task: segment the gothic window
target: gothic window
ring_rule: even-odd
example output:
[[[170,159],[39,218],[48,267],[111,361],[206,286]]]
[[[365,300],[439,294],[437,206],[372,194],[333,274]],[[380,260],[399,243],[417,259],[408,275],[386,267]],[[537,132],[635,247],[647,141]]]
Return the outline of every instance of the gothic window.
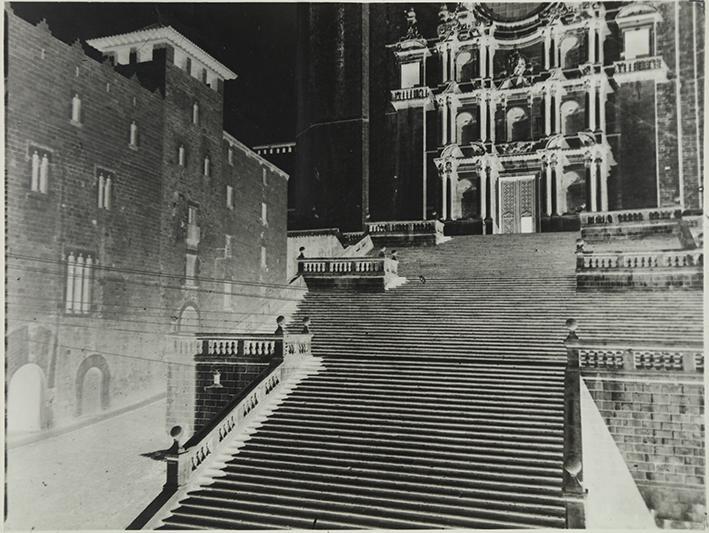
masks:
[[[138,127],[135,121],[132,121],[130,125],[129,134],[129,146],[136,148],[138,145]]]
[[[75,124],[81,124],[82,112],[81,114],[82,103],[79,96],[76,92],[72,98],[71,105],[71,122]]]
[[[267,216],[267,204],[263,202],[261,204],[261,221],[264,226],[268,225]]]
[[[192,108],[192,123],[195,125],[199,124],[199,104],[196,102],[194,102]]]
[[[183,166],[183,168],[186,164],[186,151],[184,145],[180,144],[178,148],[178,165]]]
[[[50,167],[50,162],[51,154],[48,152],[37,147],[30,147],[30,163],[31,173],[30,188],[32,191],[46,194],[48,190],[48,183]]]
[[[234,208],[234,199],[233,188],[231,185],[227,185],[226,188],[226,207],[231,210],[235,209]]]
[[[624,41],[624,58],[627,60],[638,57],[651,56],[651,42],[650,27],[642,27],[640,28],[630,29],[623,31]]]
[[[420,66],[418,62],[411,62],[407,63],[401,63],[401,88],[409,88],[418,86],[420,83]]]
[[[529,136],[529,129],[530,123],[528,114],[522,107],[513,107],[507,111],[506,121],[507,133],[507,142],[512,142],[526,140]]]
[[[67,257],[67,272],[66,285],[65,312],[72,314],[88,314],[91,310],[91,294],[94,263],[93,257],[89,254],[84,255],[80,252],[77,256],[72,251]]]
[[[575,100],[567,100],[561,104],[562,128],[562,135],[573,135],[584,129],[584,119],[582,111],[577,101]]]
[[[113,179],[112,174],[99,169],[97,179],[98,201],[98,205],[99,209],[111,210]]]

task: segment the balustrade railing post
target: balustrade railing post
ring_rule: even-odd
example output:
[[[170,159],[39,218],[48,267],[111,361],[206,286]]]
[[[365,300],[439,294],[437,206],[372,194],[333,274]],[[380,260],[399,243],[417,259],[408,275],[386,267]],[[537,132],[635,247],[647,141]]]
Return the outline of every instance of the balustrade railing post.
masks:
[[[686,352],[682,354],[682,371],[687,372],[693,373],[697,371],[696,364],[695,353],[691,352]]]
[[[579,339],[576,334],[577,324],[576,320],[571,318],[566,321],[566,326],[569,332],[564,342],[567,352],[567,362],[565,374],[563,472],[562,491],[566,504],[566,528],[585,528],[585,490],[582,484],[583,480],[582,436],[581,427]]]

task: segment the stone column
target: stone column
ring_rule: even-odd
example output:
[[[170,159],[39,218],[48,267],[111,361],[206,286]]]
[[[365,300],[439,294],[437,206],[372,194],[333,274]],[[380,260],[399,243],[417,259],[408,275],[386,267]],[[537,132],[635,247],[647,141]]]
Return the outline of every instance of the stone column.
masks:
[[[543,163],[545,171],[546,179],[545,214],[550,217],[553,214],[552,209],[552,168],[551,161],[546,161],[548,162]]]
[[[451,198],[450,213],[450,218],[453,220],[457,220],[461,218],[462,214],[460,198],[458,196],[458,178],[457,171],[453,170],[450,174],[450,194]]]
[[[487,46],[482,37],[479,42],[479,70],[480,78],[487,78],[487,59],[486,55],[487,50]]]
[[[446,163],[444,163],[444,169],[441,173],[442,190],[441,197],[441,215],[443,220],[447,220],[448,216],[447,205],[447,195],[448,171],[445,167]]]
[[[442,77],[442,81],[445,82],[448,80],[448,46],[442,47],[441,52],[441,59]]]
[[[441,105],[442,119],[442,128],[441,132],[442,142],[442,146],[446,146],[448,143],[448,103],[445,97]]]
[[[487,215],[487,173],[486,169],[481,167],[479,173],[480,187],[479,191],[480,197],[480,215],[483,222],[483,234],[485,231],[485,219]]]
[[[549,87],[545,87],[544,90],[545,119],[545,135],[547,136],[551,135],[551,116],[552,112],[551,107],[551,91]]]
[[[545,28],[544,33],[544,67],[547,71],[550,67],[550,60],[551,38],[549,30]]]
[[[492,220],[492,234],[498,233],[496,232],[497,216],[497,193],[496,195],[497,187],[497,171],[489,168],[490,182],[490,210],[489,215]]]
[[[493,79],[494,77],[494,62],[495,48],[494,44],[492,44],[488,46],[488,56],[489,64],[487,73],[489,78]]]
[[[606,133],[606,97],[605,86],[602,79],[598,89],[599,119],[599,128],[602,132]]]
[[[449,48],[449,80],[455,81],[456,79],[455,64],[455,52],[453,49]]]
[[[593,77],[591,77],[588,82],[588,94],[589,108],[588,112],[589,120],[588,126],[591,131],[594,132],[596,131],[596,92],[595,81]]]
[[[595,52],[596,44],[596,35],[595,20],[592,19],[589,23],[588,38],[588,60],[590,64],[595,65],[596,63],[596,56]]]
[[[488,116],[487,103],[487,95],[484,94],[479,97],[479,104],[480,126],[480,133],[481,141],[483,142],[487,141],[487,120]]]
[[[590,211],[594,212],[598,210],[597,201],[597,166],[594,158],[591,158],[590,162],[590,172],[589,176],[590,182]]]
[[[457,134],[457,111],[460,104],[456,101],[450,101],[451,114],[449,123],[450,127],[450,143],[458,143]]]
[[[563,165],[560,157],[558,157],[556,161],[556,186],[557,208],[558,214],[561,215],[565,213],[567,208],[566,197],[566,192],[563,186]]]
[[[600,180],[601,206],[600,205],[601,211],[608,211],[608,191],[607,187],[608,175],[608,166],[605,158],[601,159],[599,157],[598,162],[598,172]]]
[[[490,113],[489,124],[489,136],[491,143],[495,144],[496,136],[495,130],[496,128],[496,105],[497,103],[493,95],[488,104]]]
[[[554,115],[555,119],[554,130],[556,134],[561,133],[561,125],[562,121],[561,112],[561,91],[557,89],[555,92],[554,100],[555,106]]]

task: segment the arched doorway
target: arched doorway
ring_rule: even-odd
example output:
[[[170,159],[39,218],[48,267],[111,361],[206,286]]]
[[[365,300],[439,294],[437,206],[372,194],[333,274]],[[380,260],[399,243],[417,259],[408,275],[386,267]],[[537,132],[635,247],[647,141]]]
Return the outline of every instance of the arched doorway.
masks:
[[[82,384],[81,405],[81,415],[92,415],[102,411],[102,405],[101,398],[103,375],[100,369],[93,367],[88,370],[84,376]]]
[[[178,323],[178,333],[196,333],[199,329],[199,314],[196,308],[193,305],[189,304],[184,306],[180,313]]]
[[[107,363],[103,356],[98,354],[94,354],[83,360],[77,372],[76,379],[76,415],[79,416],[96,414],[109,408],[110,404],[110,371]]]
[[[7,428],[9,433],[29,432],[38,431],[42,428],[42,410],[44,399],[44,375],[39,366],[30,363],[24,365],[17,370],[12,377],[9,384],[7,398]]]

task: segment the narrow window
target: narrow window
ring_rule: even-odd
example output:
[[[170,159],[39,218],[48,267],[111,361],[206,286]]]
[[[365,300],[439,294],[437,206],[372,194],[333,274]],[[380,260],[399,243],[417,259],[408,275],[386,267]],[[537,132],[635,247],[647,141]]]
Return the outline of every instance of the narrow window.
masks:
[[[75,269],[75,263],[76,261],[73,252],[68,255],[67,260],[67,269],[66,292],[66,301],[65,310],[68,314],[73,311],[73,292]]]
[[[37,192],[39,191],[40,175],[40,163],[41,159],[37,150],[33,150],[31,158],[31,190]]]
[[[264,166],[262,169],[262,182],[263,186],[267,186],[267,170]]]
[[[188,209],[188,225],[196,225],[197,219],[197,208],[193,206],[189,206]]]
[[[196,102],[193,103],[192,114],[192,123],[196,125],[199,123],[199,104]]]
[[[129,140],[131,148],[132,147],[137,147],[138,145],[138,127],[135,121],[132,121],[130,125],[130,136]]]
[[[267,204],[262,202],[261,207],[261,221],[263,225],[267,225],[268,224],[267,217]]]
[[[39,182],[39,191],[42,193],[47,193],[48,188],[49,170],[49,159],[47,153],[43,153],[40,165]]]
[[[232,256],[232,235],[225,235],[225,243],[224,254],[224,258],[231,258]]]
[[[178,165],[185,167],[185,149],[184,145],[180,145],[178,149]]]
[[[267,255],[266,248],[265,246],[261,246],[261,267],[263,270],[267,270]]]
[[[231,280],[225,280],[224,284],[223,303],[223,310],[230,310],[232,307],[232,285]]]
[[[206,178],[210,176],[211,164],[209,156],[205,156],[203,166],[203,174]]]
[[[231,185],[227,185],[226,188],[226,207],[231,210],[235,209],[234,208],[234,201],[233,188]]]
[[[233,165],[233,148],[230,146],[228,149],[228,154],[227,152],[228,159],[228,163],[229,165]]]
[[[71,118],[72,123],[81,124],[81,100],[78,94],[75,94],[72,99]]]
[[[104,171],[100,171],[97,178],[98,204],[99,209],[104,209],[108,210],[111,208],[112,194],[112,187],[113,181],[112,176]]]

